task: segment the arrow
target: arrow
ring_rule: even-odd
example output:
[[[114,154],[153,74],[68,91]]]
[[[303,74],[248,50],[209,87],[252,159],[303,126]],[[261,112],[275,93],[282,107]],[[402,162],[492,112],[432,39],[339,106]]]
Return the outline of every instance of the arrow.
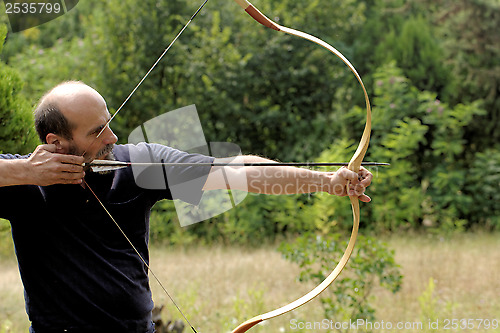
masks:
[[[241,163],[164,163],[156,163],[128,162],[105,160],[95,160],[91,162],[82,164],[85,168],[89,168],[96,172],[102,172],[111,171],[133,166],[167,166],[171,167],[180,166],[194,166],[235,167],[253,166],[264,167],[286,166],[303,167],[315,167],[338,166],[348,166],[348,162],[289,162],[281,163],[277,162],[273,163],[269,162]],[[364,162],[360,165],[367,166],[390,166],[390,163],[380,162]]]

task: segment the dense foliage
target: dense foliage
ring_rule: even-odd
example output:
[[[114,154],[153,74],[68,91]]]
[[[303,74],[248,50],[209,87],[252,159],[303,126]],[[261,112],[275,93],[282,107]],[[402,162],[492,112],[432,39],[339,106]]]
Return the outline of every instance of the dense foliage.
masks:
[[[281,24],[314,34],[336,47],[354,63],[370,90],[374,115],[373,138],[366,160],[391,162],[391,168],[372,169],[376,176],[370,191],[374,202],[362,207],[362,227],[379,230],[392,230],[429,227],[441,230],[460,230],[473,227],[500,228],[500,211],[498,207],[499,163],[500,72],[499,59],[500,4],[493,0],[453,1],[353,0],[309,1],[279,0],[254,3],[257,7]],[[162,113],[196,103],[207,140],[237,143],[243,151],[285,161],[315,160],[330,161],[349,160],[358,141],[364,124],[363,97],[356,81],[344,64],[314,44],[261,27],[253,21],[235,4],[222,0],[211,0],[137,92],[111,126],[125,143],[129,132],[145,121]],[[103,1],[86,0],[66,15],[41,26],[8,36],[2,55],[8,66],[1,65],[1,111],[16,109],[16,113],[2,119],[1,151],[22,152],[33,148],[26,110],[49,88],[63,80],[79,79],[95,87],[106,99],[111,111],[117,108],[198,6],[195,0],[152,1],[116,0]],[[325,233],[349,228],[351,216],[348,200],[323,195],[271,197],[261,195],[249,197],[232,211],[186,229],[177,227],[174,206],[167,202],[157,205],[152,217],[152,239],[179,243],[216,240],[227,243],[250,243],[310,231]]]
[[[33,118],[31,114],[31,108],[29,100],[21,93],[23,87],[23,83],[20,73],[15,69],[0,61],[0,153],[16,152],[17,153],[30,153],[36,144],[36,134],[33,125]],[[0,25],[0,41],[4,40],[7,33],[7,29],[4,25]],[[3,45],[0,45],[0,52],[1,52]]]
[[[402,276],[399,270],[399,266],[395,263],[394,252],[387,249],[387,245],[371,237],[360,236],[347,272],[324,292],[320,297],[324,312],[324,317],[337,323],[362,319],[369,321],[375,321],[375,310],[371,304],[374,297],[372,293],[377,285],[394,293],[400,290],[402,283]],[[280,251],[286,258],[299,265],[301,272],[299,278],[301,282],[313,281],[315,285],[319,285],[332,271],[332,263],[338,262],[342,256],[347,245],[347,240],[343,240],[338,234],[324,237],[313,237],[306,235],[298,238],[295,242],[281,245]],[[349,328],[336,328],[340,332],[348,332]]]

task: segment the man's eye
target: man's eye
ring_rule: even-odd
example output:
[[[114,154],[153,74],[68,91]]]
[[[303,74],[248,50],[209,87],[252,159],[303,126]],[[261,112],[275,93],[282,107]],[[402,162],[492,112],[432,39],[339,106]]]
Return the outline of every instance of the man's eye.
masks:
[[[102,127],[97,129],[91,134],[95,136],[96,136],[100,133],[101,133],[104,127]]]

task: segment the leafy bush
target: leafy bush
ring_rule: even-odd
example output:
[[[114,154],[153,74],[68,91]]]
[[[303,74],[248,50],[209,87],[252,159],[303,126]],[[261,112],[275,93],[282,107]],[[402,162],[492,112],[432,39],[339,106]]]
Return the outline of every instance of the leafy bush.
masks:
[[[500,152],[495,149],[487,149],[485,152],[477,153],[474,157],[472,165],[466,176],[465,193],[463,194],[470,198],[474,204],[461,207],[461,211],[467,216],[471,216],[483,225],[491,229],[500,229],[500,208],[498,204],[500,201],[500,194],[497,187],[500,183]]]
[[[18,72],[4,63],[0,61],[0,153],[26,153],[32,151],[37,144],[36,134],[33,128],[33,122],[30,103],[20,94],[23,87],[23,83]],[[6,25],[0,25],[0,53],[7,32]]]
[[[323,306],[325,318],[331,319],[338,322],[361,319],[374,321],[375,317],[375,309],[370,305],[371,293],[377,284],[394,293],[399,292],[402,282],[402,276],[394,259],[394,252],[388,249],[386,245],[372,237],[360,235],[350,261],[342,274],[320,297]],[[287,259],[298,264],[302,269],[298,280],[305,282],[311,281],[318,285],[328,276],[344,252],[347,245],[347,240],[342,240],[342,234],[336,234],[326,237],[315,236],[310,233],[297,239],[292,243],[283,243],[279,250]]]
[[[476,205],[476,200],[465,192],[469,171],[468,162],[469,158],[468,141],[466,130],[476,117],[485,113],[479,101],[465,105],[460,104],[452,107],[435,98],[437,94],[416,89],[393,62],[379,69],[374,75],[375,83],[375,92],[373,100],[373,131],[371,143],[366,160],[391,162],[391,166],[371,170],[375,176],[369,191],[374,199],[370,205],[363,205],[362,214],[362,221],[376,221],[375,228],[393,230],[403,228],[417,228],[424,224],[443,230],[460,230],[468,224],[479,222],[481,217],[464,213],[473,211],[472,206]],[[320,160],[348,160],[357,143],[343,139],[337,141],[321,155]],[[324,220],[334,220],[337,224],[347,226],[351,219],[349,206],[338,200],[332,201]],[[316,200],[309,210],[308,214],[325,214],[325,196]],[[364,122],[362,109],[354,107],[345,116],[349,119],[358,119],[359,124]],[[493,178],[482,179],[494,188],[499,183]]]

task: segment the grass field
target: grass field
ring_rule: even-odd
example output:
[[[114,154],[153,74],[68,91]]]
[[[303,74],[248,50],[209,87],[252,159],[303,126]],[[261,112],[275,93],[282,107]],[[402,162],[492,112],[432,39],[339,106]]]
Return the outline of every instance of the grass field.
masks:
[[[468,234],[444,238],[433,236],[404,236],[387,238],[388,246],[396,251],[396,259],[404,276],[403,287],[399,293],[392,294],[382,289],[375,289],[371,302],[376,308],[376,320],[353,328],[350,332],[361,332],[371,325],[373,332],[500,332],[500,328],[493,329],[492,320],[500,320],[500,239],[498,234]],[[309,291],[313,286],[296,283],[298,268],[286,261],[273,249],[210,248],[174,249],[154,247],[152,251],[152,267],[186,315],[199,332],[228,332],[243,320],[287,303]],[[0,262],[0,332],[27,332],[28,323],[24,310],[22,288],[14,258],[2,258]],[[326,329],[305,330],[295,329],[292,323],[295,318],[311,325],[324,319],[320,301],[315,300],[307,305],[283,317],[271,321],[254,329],[253,332],[286,332],[331,331]],[[176,319],[181,317],[156,282],[151,281],[155,302],[166,306],[163,317]],[[470,326],[462,330],[461,325]],[[486,327],[489,319],[490,329]],[[454,320],[468,319],[458,322]]]

